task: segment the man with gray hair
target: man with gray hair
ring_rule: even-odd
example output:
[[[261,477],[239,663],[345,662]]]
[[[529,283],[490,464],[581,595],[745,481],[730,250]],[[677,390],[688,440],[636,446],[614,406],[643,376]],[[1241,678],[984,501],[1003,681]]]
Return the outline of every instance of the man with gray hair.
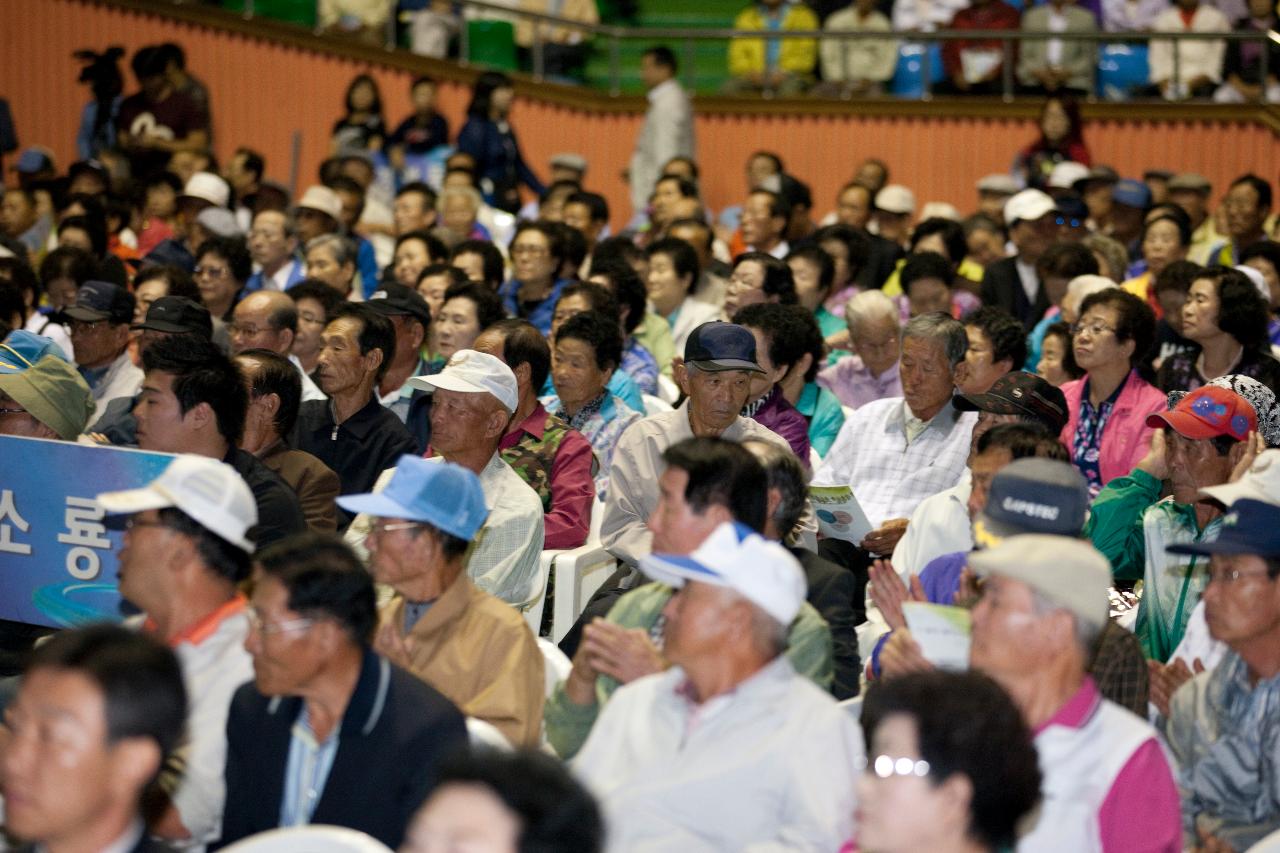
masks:
[[[357,268],[356,264],[357,246],[350,238],[336,234],[323,234],[310,240],[305,247],[305,269],[307,277],[318,280],[335,290],[345,299],[352,299],[353,284]],[[363,296],[357,293],[354,301],[359,301]]]
[[[941,312],[914,317],[903,330],[900,371],[903,395],[867,403],[847,419],[831,449],[812,479],[815,484],[851,486],[874,529],[858,545],[868,554],[891,555],[907,526],[909,516],[922,500],[956,484],[965,471],[975,414],[958,412],[952,405],[957,367],[963,362],[968,343],[963,324]]]
[[[261,290],[284,291],[304,278],[303,265],[296,256],[298,245],[297,236],[292,222],[286,213],[278,210],[263,209],[254,216],[248,236],[248,246],[253,260],[259,268],[246,282],[245,293]]]
[[[898,363],[901,333],[899,309],[892,299],[879,290],[866,290],[855,295],[846,303],[844,315],[853,352],[820,371],[816,383],[833,392],[843,405],[855,409],[873,401],[903,395]]]

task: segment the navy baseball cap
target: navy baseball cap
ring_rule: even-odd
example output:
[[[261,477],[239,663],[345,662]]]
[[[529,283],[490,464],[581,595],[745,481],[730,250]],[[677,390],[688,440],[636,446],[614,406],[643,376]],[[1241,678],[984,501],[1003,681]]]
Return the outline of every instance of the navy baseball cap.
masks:
[[[1089,505],[1088,487],[1082,475],[1068,463],[1035,457],[1015,460],[996,473],[991,482],[986,506],[974,522],[974,542],[980,547],[993,547],[1009,537],[1025,534],[1044,534],[1078,538],[1084,526]]]
[[[473,472],[453,463],[429,460],[405,454],[397,463],[390,481],[383,491],[338,497],[338,505],[351,512],[425,523],[453,536],[470,541],[475,537],[489,514],[479,479]]]
[[[765,372],[757,363],[755,339],[751,332],[741,326],[721,321],[711,321],[696,327],[687,338],[684,355],[685,364],[706,371],[744,370],[761,373]]]
[[[72,319],[87,322],[107,320],[113,323],[129,323],[133,320],[135,309],[135,297],[123,288],[113,283],[97,280],[85,281],[78,290],[75,305],[65,308],[63,313]]]
[[[1143,182],[1131,179],[1122,179],[1113,186],[1112,193],[1113,202],[1130,207],[1144,210],[1151,205],[1152,197],[1150,189]]]
[[[416,290],[397,283],[386,283],[370,296],[367,305],[385,316],[411,316],[421,321],[424,326],[429,326],[432,320],[430,306]]]
[[[184,297],[171,295],[158,298],[149,306],[144,322],[132,325],[134,330],[151,330],[174,334],[191,333],[199,334],[206,338],[212,338],[213,329],[210,312],[202,305]]]
[[[1249,498],[1243,498],[1233,503],[1224,517],[1216,540],[1173,545],[1167,548],[1170,553],[1203,555],[1220,554],[1250,554],[1265,557],[1280,557],[1280,506]]]

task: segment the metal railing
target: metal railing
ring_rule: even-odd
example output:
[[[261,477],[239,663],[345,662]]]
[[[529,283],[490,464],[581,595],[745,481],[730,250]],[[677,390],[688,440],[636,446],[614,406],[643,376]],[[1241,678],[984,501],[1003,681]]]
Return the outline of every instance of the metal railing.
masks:
[[[543,25],[580,32],[597,43],[607,41],[609,62],[609,94],[621,95],[621,46],[624,41],[649,43],[677,41],[682,45],[687,86],[691,89],[696,42],[731,40],[737,38],[812,39],[820,41],[860,41],[882,35],[858,30],[798,30],[767,34],[757,30],[741,30],[730,28],[642,28],[580,22],[485,0],[455,0],[460,5],[475,12],[469,18],[519,19],[532,23],[532,76],[540,81],[546,78]],[[932,31],[891,32],[882,36],[897,42],[931,45],[956,41],[997,41],[1001,44],[1002,62],[1001,98],[1012,101],[1016,90],[1014,62],[1015,46],[1025,41],[1068,41],[1094,44],[1093,69],[1098,69],[1101,45],[1173,41],[1171,80],[1181,81],[1181,43],[1199,41],[1260,42],[1261,103],[1269,103],[1266,82],[1269,72],[1268,42],[1280,43],[1280,34],[1275,31],[1189,32],[1058,32],[1011,30],[940,30]],[[397,1],[388,0],[390,8],[384,45],[387,50],[397,50]],[[928,50],[921,53],[922,98],[931,99],[932,59]],[[459,29],[459,63],[465,66],[471,63],[471,48],[466,21]],[[243,14],[248,20],[255,16],[254,0],[245,0]]]

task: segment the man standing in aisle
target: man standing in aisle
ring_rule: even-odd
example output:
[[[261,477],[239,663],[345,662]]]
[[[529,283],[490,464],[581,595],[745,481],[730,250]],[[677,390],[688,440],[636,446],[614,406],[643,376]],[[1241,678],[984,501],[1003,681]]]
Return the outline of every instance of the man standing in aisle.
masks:
[[[641,76],[647,88],[648,109],[631,159],[628,173],[634,215],[643,213],[647,206],[649,197],[665,163],[677,156],[693,157],[695,148],[692,110],[689,98],[676,79],[678,68],[674,53],[667,46],[654,46],[645,51],[641,60]]]

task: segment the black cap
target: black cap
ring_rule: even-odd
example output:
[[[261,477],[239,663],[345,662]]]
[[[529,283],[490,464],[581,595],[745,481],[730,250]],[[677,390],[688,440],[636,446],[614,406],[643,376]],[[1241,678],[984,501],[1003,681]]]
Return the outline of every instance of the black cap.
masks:
[[[84,283],[78,290],[75,305],[64,309],[63,314],[72,319],[87,322],[106,320],[116,324],[132,322],[135,309],[135,299],[133,295],[118,285],[108,282],[96,280],[91,280]]]
[[[68,180],[72,181],[81,174],[92,174],[96,176],[106,185],[110,184],[109,174],[104,164],[95,159],[75,161],[69,166],[67,174]]]
[[[412,316],[420,320],[424,326],[429,326],[432,319],[430,308],[426,302],[415,290],[397,283],[385,283],[368,298],[367,305],[385,316]]]
[[[133,330],[151,330],[175,334],[195,333],[211,339],[212,335],[212,322],[210,313],[207,308],[185,297],[173,295],[158,298],[149,306],[144,322],[132,325]]]
[[[705,371],[742,370],[763,373],[757,362],[755,339],[751,332],[741,326],[721,321],[711,321],[695,328],[687,338],[684,355],[684,363]]]
[[[1039,376],[1023,371],[1012,371],[999,378],[986,393],[960,395],[953,398],[953,406],[959,411],[986,411],[995,414],[1015,415],[1042,423],[1055,436],[1061,432],[1068,420],[1068,409],[1063,392]]]

